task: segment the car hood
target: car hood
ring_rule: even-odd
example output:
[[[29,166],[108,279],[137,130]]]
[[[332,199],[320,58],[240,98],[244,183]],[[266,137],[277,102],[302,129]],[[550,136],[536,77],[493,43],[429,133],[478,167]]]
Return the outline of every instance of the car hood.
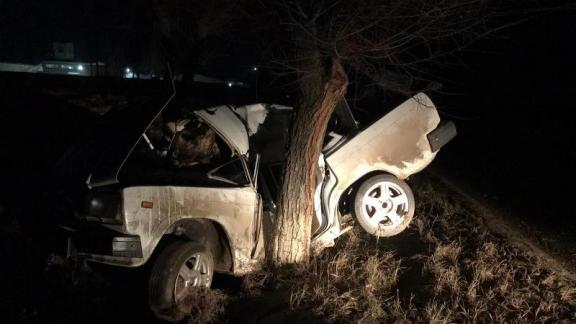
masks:
[[[101,148],[106,151],[88,178],[87,183],[89,187],[97,187],[119,183],[118,177],[122,168],[141,137],[151,125],[153,120],[168,106],[174,96],[172,96],[158,108],[154,109],[152,104],[135,111],[132,109],[124,111],[115,116],[113,124],[109,126],[110,132],[106,134],[107,139],[103,143],[113,143],[113,145]],[[224,105],[192,111],[196,115],[210,126],[240,155],[248,155],[250,149],[249,134],[254,134],[267,115],[261,115],[265,105],[257,105],[236,107]],[[251,113],[242,113],[247,111]]]
[[[155,118],[175,101],[176,91],[158,93],[147,101],[133,103],[121,109],[117,109],[103,116],[99,123],[92,129],[86,129],[86,134],[66,153],[61,158],[54,173],[54,177],[57,185],[72,186],[83,182],[90,188],[100,187],[119,183],[118,177],[122,168],[141,137],[151,125]],[[216,131],[239,155],[248,155],[255,139],[265,133],[261,130],[269,128],[264,125],[270,118],[270,111],[290,109],[291,107],[263,104],[247,104],[250,99],[236,96],[225,95],[219,96],[195,95],[192,102],[180,101],[174,104],[196,107],[191,109],[195,115],[202,119]],[[241,105],[213,105],[223,101],[241,102]]]
[[[122,167],[136,146],[143,133],[149,128],[153,121],[169,104],[173,99],[175,94],[173,92],[167,99],[161,100],[151,100],[141,105],[129,107],[116,112],[108,118],[100,128],[99,136],[101,137],[93,152],[99,155],[91,158],[97,161],[86,182],[89,187],[98,187],[118,183],[118,176]]]

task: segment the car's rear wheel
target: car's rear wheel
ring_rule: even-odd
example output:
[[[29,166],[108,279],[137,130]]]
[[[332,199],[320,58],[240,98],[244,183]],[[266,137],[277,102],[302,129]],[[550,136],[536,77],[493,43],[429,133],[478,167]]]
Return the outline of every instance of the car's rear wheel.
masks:
[[[183,319],[190,310],[190,305],[197,289],[210,287],[212,282],[214,269],[214,260],[211,252],[204,246],[195,242],[177,241],[166,247],[160,254],[153,265],[148,283],[148,299],[150,308],[157,317],[169,321],[178,321]]]
[[[354,212],[357,220],[364,230],[373,235],[380,237],[386,237],[398,234],[408,227],[414,215],[415,203],[413,194],[409,186],[403,181],[391,175],[385,174],[380,174],[369,178],[361,184],[356,193],[354,201]]]

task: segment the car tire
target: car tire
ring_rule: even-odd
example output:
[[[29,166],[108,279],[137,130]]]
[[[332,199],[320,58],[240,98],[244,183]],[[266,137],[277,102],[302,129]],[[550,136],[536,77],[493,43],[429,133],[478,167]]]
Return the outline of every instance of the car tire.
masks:
[[[397,235],[408,227],[413,217],[415,209],[415,202],[413,194],[408,184],[392,175],[386,174],[381,174],[370,177],[361,184],[356,192],[354,199],[354,215],[361,227],[369,233],[378,237],[387,237]]]
[[[211,251],[200,243],[187,241],[176,241],[167,246],[159,255],[152,267],[149,278],[147,290],[149,306],[155,316],[161,319],[173,322],[179,321],[185,318],[189,310],[186,310],[186,298],[190,296],[191,289],[198,289],[198,287],[204,287],[209,288],[212,282],[214,267],[214,260]]]

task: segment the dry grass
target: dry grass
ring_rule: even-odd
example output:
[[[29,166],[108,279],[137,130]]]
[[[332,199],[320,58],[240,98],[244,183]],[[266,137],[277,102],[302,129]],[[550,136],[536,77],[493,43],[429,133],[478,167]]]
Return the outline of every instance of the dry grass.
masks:
[[[414,223],[408,231],[396,238],[376,240],[358,229],[351,231],[350,235],[340,238],[336,246],[313,258],[309,265],[278,271],[260,273],[251,277],[249,287],[253,293],[259,285],[290,287],[290,304],[293,310],[306,310],[330,322],[419,322],[442,323],[465,322],[576,322],[576,284],[561,277],[548,268],[537,258],[523,248],[517,247],[505,238],[489,232],[477,212],[459,201],[455,196],[439,186],[425,179],[413,185],[419,202]],[[417,246],[418,251],[411,250],[410,246]]]
[[[219,321],[224,312],[228,296],[220,290],[203,288],[205,289],[197,289],[187,296],[182,306],[184,311],[188,314],[185,321],[190,324],[197,323],[215,323]]]
[[[309,305],[314,305],[314,312],[321,315],[330,322],[350,317],[366,321],[385,317],[388,310],[382,307],[381,301],[392,297],[389,293],[397,283],[400,266],[400,261],[389,251],[381,252],[365,247],[360,239],[351,239],[341,248],[330,253],[326,253],[313,259],[310,265],[299,269],[288,281],[294,281],[295,287],[290,297],[290,304],[294,307],[305,307]]]

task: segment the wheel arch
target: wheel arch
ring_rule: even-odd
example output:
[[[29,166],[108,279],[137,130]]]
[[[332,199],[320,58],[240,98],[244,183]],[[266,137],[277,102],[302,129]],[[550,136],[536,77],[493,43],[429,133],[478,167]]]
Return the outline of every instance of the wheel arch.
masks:
[[[202,244],[210,250],[214,258],[215,264],[215,271],[222,272],[232,272],[234,267],[234,263],[232,255],[232,247],[230,243],[229,235],[221,224],[214,220],[202,218],[188,218],[179,220],[170,226],[170,227],[162,237],[157,246],[161,248],[175,240],[186,240]]]
[[[353,208],[353,201],[356,193],[359,187],[368,179],[372,177],[377,175],[386,174],[394,176],[398,178],[396,175],[388,171],[379,169],[380,170],[373,170],[366,173],[362,176],[356,179],[353,183],[349,185],[343,190],[338,202],[337,206],[338,210],[342,215],[348,212],[352,212],[350,208]]]

